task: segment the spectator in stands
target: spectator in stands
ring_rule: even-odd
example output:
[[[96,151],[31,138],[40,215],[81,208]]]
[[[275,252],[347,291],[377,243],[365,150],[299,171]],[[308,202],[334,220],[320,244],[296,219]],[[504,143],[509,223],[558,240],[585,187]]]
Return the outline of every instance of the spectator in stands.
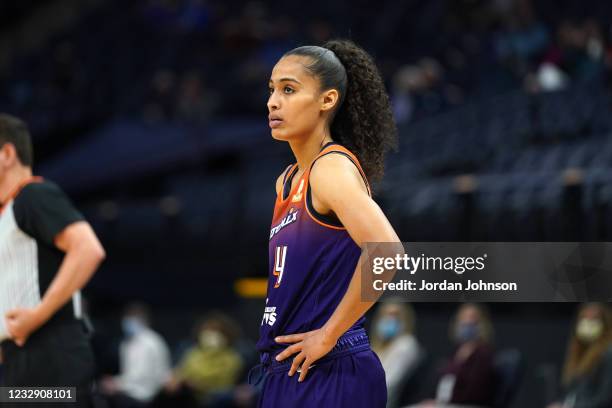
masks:
[[[555,62],[577,82],[596,78],[603,72],[604,43],[601,26],[594,20],[588,20],[578,23],[567,21],[563,22],[560,27],[558,33],[558,41],[557,48],[553,48],[548,56],[550,58],[556,58]],[[556,50],[557,54],[553,54]]]
[[[521,74],[528,64],[529,60],[535,58],[545,51],[545,49],[549,42],[549,35],[546,27],[543,22],[539,20],[531,0],[518,0],[509,8],[507,14],[502,18],[501,23],[503,28],[497,35],[495,41],[495,49],[499,59],[512,66],[518,74]]]
[[[372,337],[372,348],[380,358],[385,372],[388,396],[387,408],[397,406],[401,391],[401,387],[414,372],[419,361],[421,350],[417,340],[413,334],[415,321],[414,311],[409,304],[398,301],[383,303],[378,309],[372,323],[373,332]]]
[[[202,124],[208,122],[215,107],[215,100],[219,98],[207,90],[205,84],[200,75],[197,71],[191,71],[184,74],[181,79],[176,102],[176,116],[178,120],[189,123]]]
[[[195,399],[206,406],[210,406],[221,394],[225,394],[236,385],[243,368],[243,361],[240,355],[233,347],[238,332],[235,323],[228,317],[220,313],[213,313],[199,325],[198,335],[198,344],[188,350],[176,368],[170,380],[166,385],[166,391],[171,394],[175,394],[186,389],[194,394]]]
[[[172,120],[174,114],[176,99],[176,78],[175,73],[171,70],[158,70],[152,79],[149,93],[143,109],[143,117],[145,121],[153,123],[155,122]]]
[[[408,123],[412,120],[438,112],[447,105],[452,86],[445,84],[443,80],[444,71],[442,65],[434,58],[424,58],[415,64],[402,66],[393,77],[392,94],[392,102],[394,117],[398,124]]]
[[[563,383],[566,389],[564,403],[556,403],[549,405],[549,408],[607,408],[612,406],[612,312],[607,304],[600,303],[589,303],[581,306],[578,312],[578,317],[569,344],[563,375]]]
[[[477,304],[464,304],[459,309],[451,326],[451,337],[457,344],[457,348],[453,357],[441,371],[441,376],[437,388],[436,399],[422,402],[420,407],[436,407],[442,404],[460,404],[487,407],[493,406],[497,382],[494,369],[494,354],[491,344],[493,333],[492,324],[485,309]]]
[[[170,354],[167,346],[163,338],[149,327],[150,315],[147,306],[136,303],[128,306],[121,323],[125,338],[120,345],[120,372],[118,376],[112,377],[105,377],[101,382],[101,387],[104,394],[108,395],[112,406],[119,408],[145,407],[159,392],[170,375]]]

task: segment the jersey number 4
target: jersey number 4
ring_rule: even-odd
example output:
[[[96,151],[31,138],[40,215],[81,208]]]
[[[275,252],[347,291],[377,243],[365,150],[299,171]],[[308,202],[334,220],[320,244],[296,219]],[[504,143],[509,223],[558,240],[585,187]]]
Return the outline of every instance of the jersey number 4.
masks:
[[[287,246],[277,246],[275,250],[275,257],[273,275],[277,277],[276,284],[275,282],[274,288],[278,288],[280,286],[285,266],[285,262],[287,250]]]

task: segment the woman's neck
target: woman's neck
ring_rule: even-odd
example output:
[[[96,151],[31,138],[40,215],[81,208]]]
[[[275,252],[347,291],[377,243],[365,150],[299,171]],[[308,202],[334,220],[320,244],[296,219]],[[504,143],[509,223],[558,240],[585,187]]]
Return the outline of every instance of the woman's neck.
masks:
[[[305,170],[312,162],[319,153],[324,145],[332,141],[332,140],[329,128],[318,129],[313,132],[309,138],[308,136],[305,140],[293,141],[289,142],[292,151],[297,161],[300,173],[305,171]]]

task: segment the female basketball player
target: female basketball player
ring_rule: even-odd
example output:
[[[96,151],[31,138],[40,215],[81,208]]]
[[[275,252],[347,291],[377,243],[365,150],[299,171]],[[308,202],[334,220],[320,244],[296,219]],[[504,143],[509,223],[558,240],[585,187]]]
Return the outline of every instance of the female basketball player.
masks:
[[[373,61],[367,53],[350,41],[338,40],[326,43],[323,47],[311,46],[300,47],[286,53],[274,67],[269,83],[270,95],[268,102],[269,122],[274,139],[288,142],[296,159],[278,178],[276,185],[277,194],[270,237],[270,263],[272,268],[258,346],[267,373],[260,402],[261,407],[384,407],[386,403],[385,377],[380,361],[370,349],[367,336],[363,328],[364,314],[374,303],[361,301],[359,262],[362,244],[369,242],[399,242],[399,238],[376,203],[372,200],[368,179],[374,180],[382,177],[384,154],[396,143],[396,130],[384,85]]]

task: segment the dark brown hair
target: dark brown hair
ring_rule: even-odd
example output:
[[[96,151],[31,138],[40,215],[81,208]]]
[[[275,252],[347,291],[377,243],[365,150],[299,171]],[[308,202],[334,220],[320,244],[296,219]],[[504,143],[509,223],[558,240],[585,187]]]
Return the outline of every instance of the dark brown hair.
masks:
[[[373,181],[379,180],[384,175],[384,156],[391,149],[397,147],[397,130],[393,117],[389,99],[381,76],[371,56],[364,50],[349,40],[332,40],[321,46],[302,46],[287,52],[284,56],[295,55],[308,57],[313,61],[305,67],[321,81],[321,90],[336,89],[340,95],[339,103],[331,119],[330,129],[333,139],[353,152],[358,158],[367,176]]]
[[[15,146],[17,157],[23,165],[32,167],[33,162],[33,152],[31,138],[26,124],[21,120],[11,115],[0,113],[0,148],[9,143]]]

